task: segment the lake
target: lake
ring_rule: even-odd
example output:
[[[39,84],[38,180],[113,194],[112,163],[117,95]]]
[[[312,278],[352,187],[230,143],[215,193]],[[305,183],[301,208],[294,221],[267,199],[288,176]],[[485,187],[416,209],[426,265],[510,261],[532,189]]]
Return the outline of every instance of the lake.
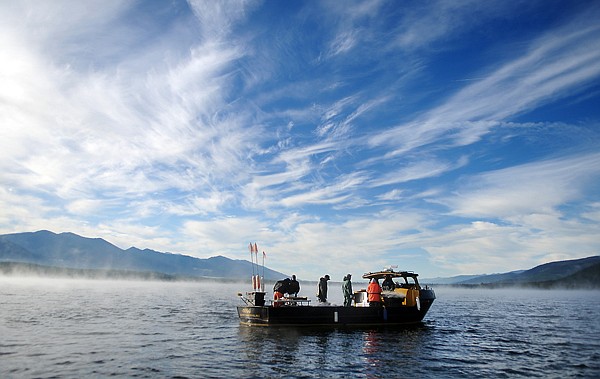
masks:
[[[75,378],[112,376],[121,377],[200,378],[223,377],[252,378],[303,378],[326,377],[362,378],[392,378],[527,377],[558,378],[571,377],[600,378],[600,291],[553,291],[517,289],[477,290],[435,287],[437,298],[421,326],[406,328],[267,328],[240,326],[235,307],[241,303],[235,293],[249,290],[250,285],[208,283],[110,281],[0,277],[0,378],[57,377]],[[330,283],[330,301],[341,303],[341,290],[338,283]],[[302,288],[301,295],[315,297],[312,283]]]

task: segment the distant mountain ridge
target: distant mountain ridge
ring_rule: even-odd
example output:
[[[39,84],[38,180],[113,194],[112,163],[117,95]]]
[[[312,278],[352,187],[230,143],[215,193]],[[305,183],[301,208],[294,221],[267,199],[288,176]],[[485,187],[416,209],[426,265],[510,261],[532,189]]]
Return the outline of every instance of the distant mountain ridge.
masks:
[[[164,253],[148,249],[142,250],[134,247],[124,250],[100,238],[88,238],[67,232],[58,234],[48,231],[41,231],[0,235],[0,273],[13,272],[23,269],[43,275],[48,274],[66,273],[67,276],[83,274],[87,276],[117,277],[122,274],[134,277],[173,280],[180,278],[218,278],[243,280],[250,277],[253,271],[251,262],[244,260],[234,260],[221,256],[202,259],[178,254]],[[448,278],[421,279],[421,283],[444,285],[479,286],[495,286],[524,285],[548,288],[560,286],[570,288],[600,288],[600,255],[586,258],[546,263],[527,270],[485,275],[464,275]],[[271,281],[282,279],[289,276],[265,267],[264,272],[265,279]],[[111,270],[121,271],[121,273],[107,273]],[[93,274],[88,270],[98,270]]]
[[[234,260],[221,256],[202,259],[184,255],[158,252],[153,250],[147,249],[142,250],[134,247],[124,250],[100,238],[86,238],[70,232],[57,234],[46,230],[41,231],[0,235],[0,262],[13,262],[45,266],[74,269],[113,270],[160,273],[171,276],[224,278],[233,279],[250,278],[252,271],[252,263],[245,260]],[[266,280],[278,280],[288,276],[265,267],[264,274]]]
[[[527,270],[515,271],[511,272],[485,275],[479,275],[459,276],[448,278],[421,279],[424,283],[433,284],[442,284],[468,286],[480,285],[489,287],[494,286],[521,285],[533,286],[545,288],[555,287],[578,288],[576,287],[595,288],[600,288],[600,256],[594,256],[585,258],[546,263]]]

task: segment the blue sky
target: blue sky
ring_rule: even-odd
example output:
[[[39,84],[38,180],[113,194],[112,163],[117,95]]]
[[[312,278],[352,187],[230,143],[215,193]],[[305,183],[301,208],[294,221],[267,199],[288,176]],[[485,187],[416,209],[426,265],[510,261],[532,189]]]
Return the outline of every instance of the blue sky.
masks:
[[[174,1],[89,1],[1,1],[0,5],[0,234],[46,229],[103,238],[122,248],[133,246],[206,258],[218,254],[235,259],[249,259],[248,242],[257,242],[271,268],[312,281],[326,273],[335,278],[395,265],[427,277],[500,272],[528,268],[545,262],[600,254],[600,5],[593,1]]]

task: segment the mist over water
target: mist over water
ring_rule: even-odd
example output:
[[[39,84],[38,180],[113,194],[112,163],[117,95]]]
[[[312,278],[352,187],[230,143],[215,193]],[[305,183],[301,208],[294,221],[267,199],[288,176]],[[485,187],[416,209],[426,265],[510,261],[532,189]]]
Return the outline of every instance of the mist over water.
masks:
[[[248,286],[231,283],[202,283],[35,279],[0,278],[0,377],[87,377],[91,376],[150,377],[348,377],[352,378],[443,377],[600,377],[600,291],[550,291],[517,289],[483,290],[435,288],[438,297],[422,325],[410,328],[347,329],[343,328],[255,328],[240,326],[235,308],[240,302],[235,293],[248,290]],[[332,282],[329,290],[331,302],[340,302],[342,289]],[[301,294],[314,298],[313,284],[302,287]]]

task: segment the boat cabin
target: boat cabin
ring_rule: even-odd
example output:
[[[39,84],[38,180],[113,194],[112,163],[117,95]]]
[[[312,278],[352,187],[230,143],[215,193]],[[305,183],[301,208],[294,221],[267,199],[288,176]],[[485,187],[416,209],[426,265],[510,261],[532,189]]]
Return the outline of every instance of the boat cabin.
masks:
[[[417,279],[418,274],[412,272],[404,271],[383,270],[381,271],[365,273],[362,277],[369,280],[374,279],[378,280],[383,289],[381,296],[383,301],[388,307],[403,306],[413,306],[417,305],[419,294],[421,288]],[[354,305],[358,307],[369,307],[367,292],[365,288],[354,292]],[[382,285],[381,281],[387,281],[387,285]]]

